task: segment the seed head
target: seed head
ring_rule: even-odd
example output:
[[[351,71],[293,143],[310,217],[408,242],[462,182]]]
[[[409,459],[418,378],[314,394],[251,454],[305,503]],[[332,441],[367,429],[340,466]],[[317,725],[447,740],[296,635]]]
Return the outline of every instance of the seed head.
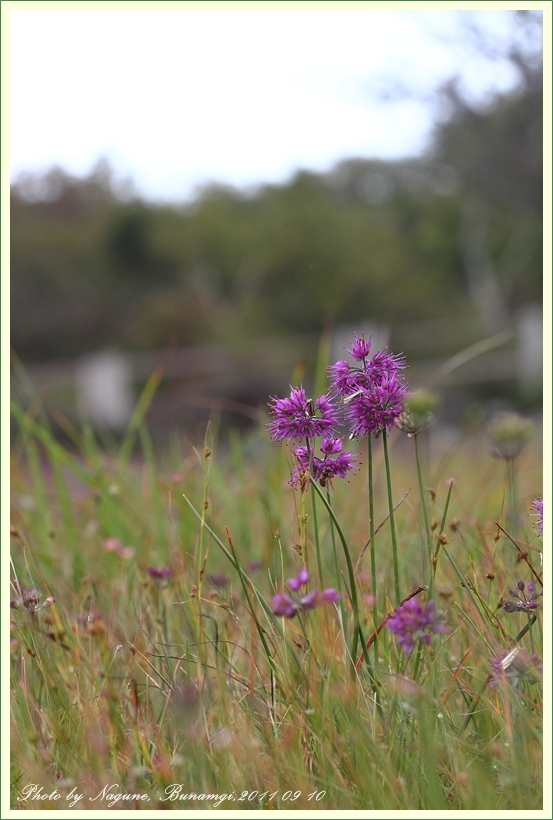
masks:
[[[534,422],[515,413],[500,413],[495,416],[488,427],[488,432],[491,438],[493,447],[491,455],[508,460],[516,458],[533,435],[535,430]]]

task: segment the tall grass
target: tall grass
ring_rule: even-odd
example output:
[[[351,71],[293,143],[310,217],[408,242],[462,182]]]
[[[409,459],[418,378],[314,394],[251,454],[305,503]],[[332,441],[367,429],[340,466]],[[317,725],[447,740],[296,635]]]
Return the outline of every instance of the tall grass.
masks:
[[[373,532],[389,513],[383,447],[373,442],[374,526],[369,528],[366,469],[348,482],[335,482],[330,505],[325,493],[303,495],[289,486],[290,458],[261,431],[220,442],[212,430],[198,449],[177,439],[165,457],[156,458],[140,407],[123,447],[99,441],[91,429],[65,431],[74,441],[63,447],[46,420],[14,406],[17,434],[13,447],[12,598],[35,586],[56,602],[32,612],[23,606],[12,609],[11,690],[12,730],[12,808],[70,808],[67,795],[83,796],[72,808],[160,808],[508,810],[542,808],[541,685],[539,674],[513,678],[511,666],[491,680],[492,661],[511,649],[541,654],[541,614],[508,613],[501,607],[520,578],[527,583],[541,575],[540,548],[526,512],[542,486],[538,445],[534,440],[520,456],[517,489],[520,526],[515,546],[511,541],[505,514],[508,488],[502,464],[488,455],[483,436],[468,437],[453,448],[433,455],[426,525],[412,443],[396,430],[388,440],[395,504],[413,487],[394,515],[402,598],[431,581],[450,632],[406,655],[385,626],[359,665],[362,647],[397,604],[392,545],[387,526]],[[335,606],[324,606],[289,620],[274,616],[270,601],[307,559],[316,567],[312,504],[316,503],[321,570],[326,579],[339,579],[345,598]],[[148,800],[97,798],[106,785],[115,793],[148,795]],[[26,789],[31,783],[52,797],[34,803]],[[351,575],[372,531],[376,561],[368,549]],[[171,568],[170,577],[151,577],[150,569]]]

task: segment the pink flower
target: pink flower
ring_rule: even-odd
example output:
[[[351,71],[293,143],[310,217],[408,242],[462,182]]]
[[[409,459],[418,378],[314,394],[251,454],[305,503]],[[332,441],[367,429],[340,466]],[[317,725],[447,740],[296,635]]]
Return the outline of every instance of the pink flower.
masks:
[[[418,599],[412,598],[400,606],[389,620],[386,625],[396,636],[397,643],[402,646],[405,653],[411,652],[420,640],[429,646],[431,639],[431,634],[445,633],[449,630],[443,623],[440,615],[437,611],[433,600],[428,601],[424,610]]]
[[[330,434],[339,421],[337,410],[331,398],[325,394],[315,401],[308,399],[303,387],[291,388],[290,398],[283,398],[273,397],[269,405],[269,412],[275,417],[267,426],[270,435],[273,440],[280,442],[291,439],[301,440]]]
[[[536,518],[536,520],[533,525],[538,535],[543,536],[543,497],[539,497],[533,500],[531,509],[535,510],[531,515]]]

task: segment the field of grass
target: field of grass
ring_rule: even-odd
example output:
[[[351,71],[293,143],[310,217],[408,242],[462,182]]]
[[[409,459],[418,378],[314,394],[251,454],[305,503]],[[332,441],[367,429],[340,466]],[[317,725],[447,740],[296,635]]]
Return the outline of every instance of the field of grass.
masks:
[[[535,436],[515,462],[512,476],[504,460],[492,457],[484,429],[463,433],[446,448],[434,445],[431,428],[420,435],[424,493],[431,544],[421,508],[413,439],[393,428],[389,437],[400,598],[429,585],[415,597],[424,606],[432,593],[447,629],[406,654],[386,624],[363,656],[362,648],[397,604],[382,440],[373,443],[376,602],[372,593],[366,441],[351,442],[363,465],[348,481],[335,479],[329,513],[327,495],[287,484],[293,467],[288,447],[274,444],[263,429],[247,436],[218,436],[212,424],[199,448],[178,437],[165,455],[156,455],[140,412],[123,444],[99,440],[89,428],[64,430],[68,446],[60,444],[52,421],[14,407],[16,435],[12,451],[11,732],[11,808],[31,809],[452,810],[536,810],[542,807],[542,684],[536,655],[541,656],[541,610],[507,612],[503,607],[520,580],[541,590],[541,540],[532,527],[530,505],[542,487],[540,443]],[[306,564],[313,588],[337,588],[343,597],[288,618],[274,616],[271,601]],[[491,663],[509,653],[500,667]]]

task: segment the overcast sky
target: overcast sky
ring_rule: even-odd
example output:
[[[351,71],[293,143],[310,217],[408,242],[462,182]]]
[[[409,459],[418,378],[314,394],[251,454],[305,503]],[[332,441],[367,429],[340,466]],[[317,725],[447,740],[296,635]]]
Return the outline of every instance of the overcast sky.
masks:
[[[55,164],[76,175],[86,175],[101,156],[108,158],[118,177],[132,177],[139,192],[156,200],[189,198],[196,186],[215,180],[241,187],[285,180],[299,167],[322,171],[347,156],[395,158],[416,154],[426,146],[437,109],[431,93],[449,77],[457,74],[467,95],[482,101],[517,84],[517,73],[509,60],[486,57],[467,40],[467,24],[474,23],[500,51],[513,32],[513,13],[502,9],[488,11],[416,10],[381,11],[366,9],[249,9],[91,10],[19,10],[11,12],[10,141],[12,180],[24,171],[42,171]]]

